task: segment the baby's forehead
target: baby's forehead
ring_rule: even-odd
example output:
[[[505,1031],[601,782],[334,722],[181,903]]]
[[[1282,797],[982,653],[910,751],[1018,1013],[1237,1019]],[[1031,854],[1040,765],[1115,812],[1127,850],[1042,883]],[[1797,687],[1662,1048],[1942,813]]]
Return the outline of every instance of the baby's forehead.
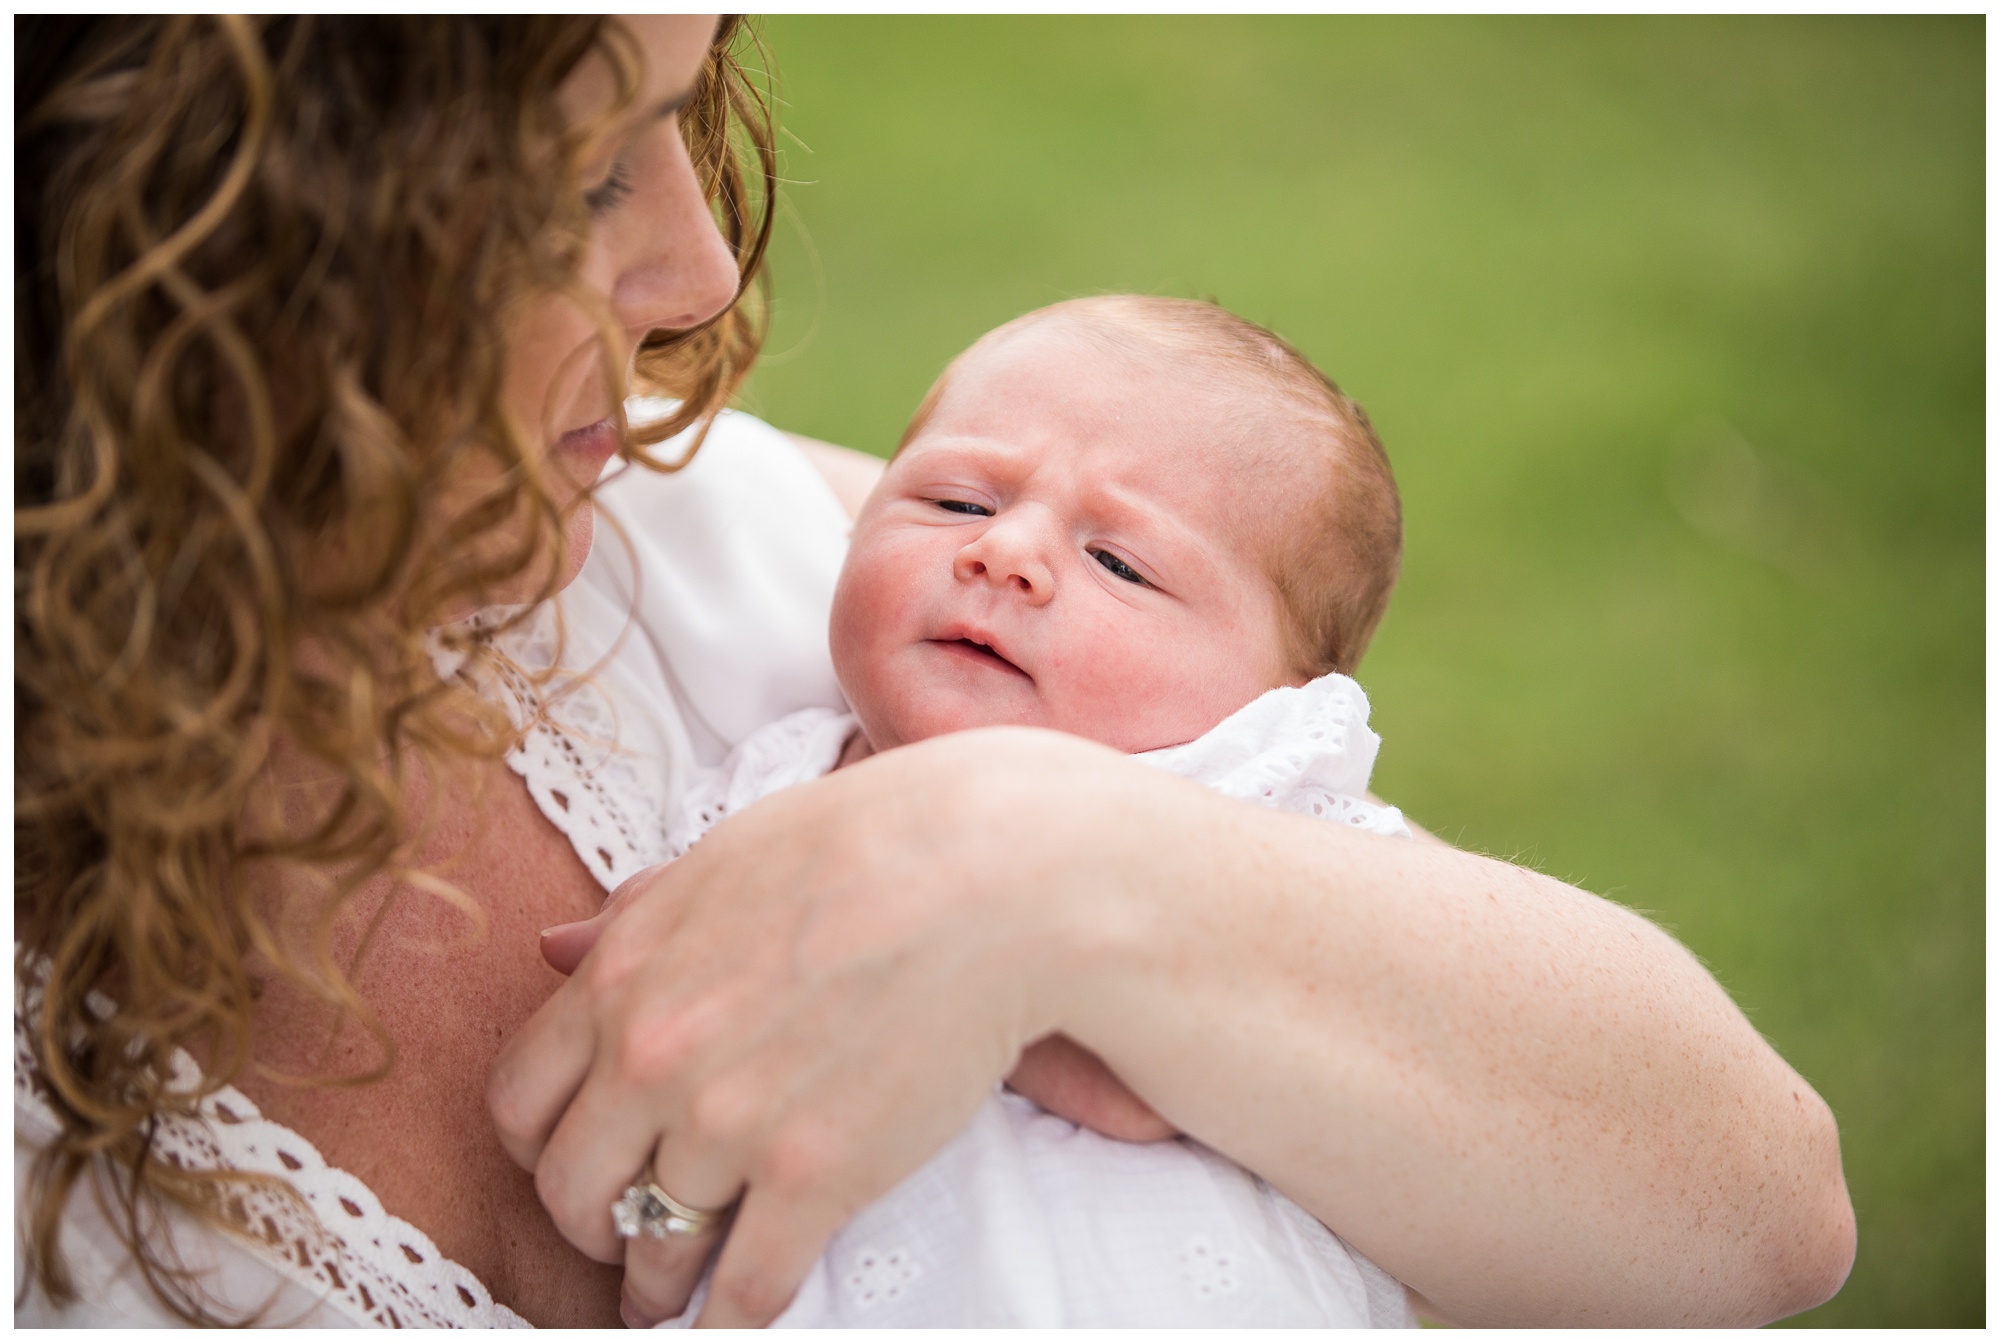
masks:
[[[1256,421],[1264,440],[1286,420],[1298,418],[1298,399],[1268,377],[1145,329],[1058,313],[1021,320],[992,332],[962,354],[948,373],[936,410],[964,414],[1063,414],[1085,420],[1094,413],[1117,420],[1167,414],[1190,427],[1203,429],[1206,441],[1227,442]]]
[[[1170,329],[1151,330],[1142,322],[1104,320],[1055,310],[1000,327],[967,350],[953,365],[933,412],[949,421],[989,419],[1065,421],[1071,426],[1154,424],[1159,437],[1134,436],[1130,444],[1165,467],[1169,455],[1198,457],[1216,470],[1297,474],[1304,455],[1323,456],[1327,434],[1338,432],[1327,413],[1268,371],[1195,344]]]
[[[1000,467],[1026,462],[1071,465],[1085,504],[1113,510],[1129,505],[1167,514],[1180,525],[1232,551],[1262,556],[1301,525],[1302,503],[1323,493],[1332,465],[1295,408],[1269,386],[1169,348],[1089,340],[1089,330],[1065,331],[1030,332],[968,352],[930,419],[908,445],[919,453],[983,459]]]

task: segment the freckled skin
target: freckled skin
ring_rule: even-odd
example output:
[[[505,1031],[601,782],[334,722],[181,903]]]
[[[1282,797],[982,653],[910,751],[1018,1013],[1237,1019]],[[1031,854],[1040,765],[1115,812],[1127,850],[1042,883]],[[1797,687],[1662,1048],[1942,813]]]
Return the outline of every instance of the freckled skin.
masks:
[[[836,670],[870,740],[882,750],[955,730],[1007,724],[1050,727],[1134,753],[1189,741],[1273,686],[1298,681],[1285,664],[1280,605],[1264,559],[1270,533],[1286,512],[1283,463],[1264,446],[1269,434],[1226,399],[1234,392],[1162,360],[1142,360],[1104,348],[1058,319],[1027,328],[963,362],[923,430],[896,458],[861,513],[834,601],[831,639]]]

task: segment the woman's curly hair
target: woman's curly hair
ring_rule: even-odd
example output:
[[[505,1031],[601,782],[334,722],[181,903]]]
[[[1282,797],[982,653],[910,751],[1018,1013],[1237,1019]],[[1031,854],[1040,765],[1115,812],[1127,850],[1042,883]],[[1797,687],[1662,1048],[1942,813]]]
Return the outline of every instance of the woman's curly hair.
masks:
[[[404,813],[413,774],[501,756],[517,738],[508,717],[435,669],[431,630],[500,593],[552,592],[562,568],[564,508],[541,468],[540,427],[517,424],[502,404],[509,306],[543,293],[589,302],[574,278],[589,224],[580,167],[639,90],[641,53],[628,30],[607,19],[560,17],[17,18],[16,465],[16,1017],[30,1024],[31,1080],[63,1124],[23,1194],[32,1280],[58,1304],[75,1295],[57,1243],[64,1207],[84,1173],[164,1303],[191,1321],[212,1318],[200,1288],[146,1232],[173,1208],[225,1226],[248,1177],[183,1170],[153,1150],[158,1119],[185,1115],[248,1065],[259,976],[278,975],[367,1025],[389,1058],[391,1043],[329,948],[342,903],[385,872],[463,902],[447,884],[411,871]],[[747,291],[766,249],[775,177],[768,102],[736,55],[748,31],[726,19],[710,48],[681,127]],[[661,470],[645,446],[708,420],[746,374],[762,334],[755,310],[741,302],[698,330],[652,333],[640,351],[638,385],[680,401],[667,420],[627,430],[627,456]],[[271,818],[252,805],[275,748],[299,753],[337,782],[308,823]],[[247,868],[285,864],[321,878],[305,950],[250,896]],[[595,51],[615,72],[619,103],[598,125],[566,125],[555,97],[565,77]],[[207,1063],[199,1083],[175,1085],[172,1058],[187,1046]],[[444,482],[486,481],[469,502]],[[493,631],[458,636],[475,655]]]

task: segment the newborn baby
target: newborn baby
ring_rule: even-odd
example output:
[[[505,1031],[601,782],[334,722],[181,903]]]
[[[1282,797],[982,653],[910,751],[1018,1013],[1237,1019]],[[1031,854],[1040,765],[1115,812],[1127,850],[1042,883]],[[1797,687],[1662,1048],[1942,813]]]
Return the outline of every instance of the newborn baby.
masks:
[[[1336,819],[1387,835],[1408,835],[1399,814],[1365,798],[1376,747],[1362,692],[1349,677],[1385,607],[1400,561],[1400,508],[1386,458],[1361,410],[1279,338],[1208,303],[1116,295],[1057,304],[990,332],[951,365],[921,404],[882,480],[860,512],[833,603],[830,647],[852,715],[807,709],[756,733],[692,788],[669,846],[677,856],[726,815],[768,794],[876,752],[955,730],[1002,724],[1039,725],[1091,738],[1250,801]],[[1404,1289],[1264,1182],[1188,1138],[1119,1142],[1002,1090],[955,1142],[836,1235],[778,1325],[871,1326],[1410,1325]],[[1106,1074],[1094,1083],[1057,1041],[1031,1051],[1014,1085],[1099,1128],[1133,1137],[1172,1133]]]

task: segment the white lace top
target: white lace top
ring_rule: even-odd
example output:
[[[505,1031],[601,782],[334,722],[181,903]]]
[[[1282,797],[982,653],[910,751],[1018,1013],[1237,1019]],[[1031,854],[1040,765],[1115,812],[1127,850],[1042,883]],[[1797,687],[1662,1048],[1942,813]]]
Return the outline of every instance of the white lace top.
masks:
[[[1103,1138],[1002,1090],[983,1106],[965,1133],[835,1235],[777,1327],[1403,1327],[1415,1324],[1404,1288],[1263,1180],[1190,1139],[1135,1145]],[[1138,757],[1249,802],[1344,822],[1381,835],[1409,837],[1400,813],[1364,797],[1380,739],[1367,727],[1368,701],[1356,682],[1337,674],[1265,694],[1194,742]],[[669,831],[668,852],[678,858],[726,816],[769,794],[832,770],[857,723],[850,713],[813,707],[750,735],[722,764],[696,775]],[[691,1324],[703,1300],[699,1294],[670,1326]]]
[[[715,763],[755,728],[807,706],[844,708],[827,654],[825,632],[833,585],[845,549],[848,519],[825,482],[781,434],[749,416],[724,414],[691,466],[674,476],[629,469],[601,487],[596,546],[579,579],[504,646],[515,666],[494,689],[532,729],[509,763],[605,889],[665,857],[669,812],[694,770]],[[516,1327],[525,1323],[409,1223],[389,1215],[359,1179],[326,1164],[311,1142],[267,1119],[235,1088],[223,1088],[202,1107],[202,1120],[162,1124],[162,1154],[186,1166],[261,1172],[289,1181],[314,1209],[318,1228],[276,1198],[247,1196],[239,1239],[177,1218],[161,1229],[222,1311],[280,1325]],[[79,1296],[63,1311],[32,1291],[25,1298],[17,1202],[16,1324],[126,1327],[177,1323],[150,1291],[85,1182],[68,1206],[61,1241]],[[16,1192],[25,1191],[32,1157],[59,1129],[32,1069],[24,1028],[36,1009],[34,985],[16,985]],[[577,672],[535,688],[528,673],[549,667],[558,630],[567,638],[562,665]],[[190,1081],[197,1065],[183,1054],[175,1066]]]

